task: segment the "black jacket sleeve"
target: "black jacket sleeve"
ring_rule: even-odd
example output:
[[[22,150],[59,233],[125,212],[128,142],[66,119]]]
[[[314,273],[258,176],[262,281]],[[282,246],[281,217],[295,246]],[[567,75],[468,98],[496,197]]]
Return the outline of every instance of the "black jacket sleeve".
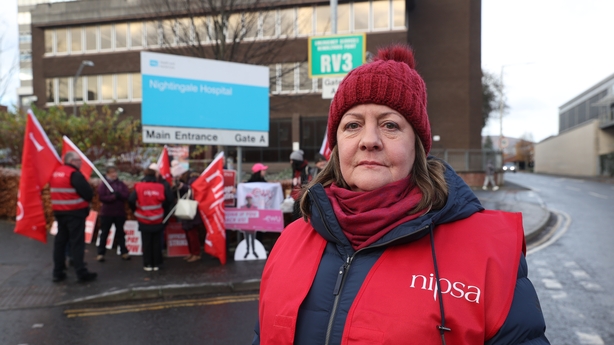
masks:
[[[137,195],[135,190],[133,190],[130,194],[128,198],[128,201],[130,209],[134,212],[136,209]]]
[[[70,177],[71,184],[75,189],[77,194],[87,202],[91,202],[93,195],[93,191],[91,187],[88,182],[80,171],[74,171]]]
[[[528,269],[525,257],[521,254],[521,259],[519,267],[513,301],[507,317],[503,325],[494,337],[485,343],[485,345],[505,345],[510,344],[541,345],[550,344],[545,335],[546,325],[536,291],[528,277]]]

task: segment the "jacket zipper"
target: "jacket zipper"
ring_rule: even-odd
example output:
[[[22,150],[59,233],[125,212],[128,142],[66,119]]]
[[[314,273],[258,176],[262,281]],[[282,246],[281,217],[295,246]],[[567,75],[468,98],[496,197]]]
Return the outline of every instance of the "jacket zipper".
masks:
[[[344,264],[340,267],[333,292],[335,297],[327,328],[325,343],[325,345],[329,345],[332,328],[342,290],[346,276],[354,257],[360,252],[364,250],[386,246],[391,243],[408,236],[421,231],[430,227],[430,224],[413,233],[384,243],[366,248],[363,248],[357,251],[352,255],[348,255]],[[316,198],[312,198],[322,218],[325,227],[331,236],[339,241],[330,229],[321,207]],[[309,188],[306,193],[311,194]]]

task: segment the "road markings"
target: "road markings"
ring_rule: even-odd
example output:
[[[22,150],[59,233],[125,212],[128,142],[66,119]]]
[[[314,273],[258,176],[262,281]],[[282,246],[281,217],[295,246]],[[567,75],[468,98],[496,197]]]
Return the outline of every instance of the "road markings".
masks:
[[[600,194],[593,192],[589,192],[590,195],[595,197],[604,199],[608,199],[608,196]]]
[[[561,284],[558,280],[554,279],[542,279],[542,281],[547,289],[555,290],[559,290],[563,288]]]
[[[580,342],[579,344],[586,345],[603,345],[605,344],[601,337],[598,335],[589,333],[585,333],[577,331],[575,332]]]
[[[576,262],[574,261],[568,261],[564,263],[564,266],[568,268],[580,269]]]
[[[583,281],[580,282],[580,283],[586,290],[593,291],[603,291],[603,289],[599,284],[591,282]]]
[[[539,266],[538,271],[540,275],[540,276],[548,278],[554,278],[555,276],[554,272],[552,270],[540,267]]]
[[[570,270],[571,274],[573,275],[575,279],[589,279],[591,278],[589,274],[586,271],[582,270]]]
[[[567,186],[566,185],[566,189],[574,191],[580,191],[580,188],[573,187]]]
[[[550,292],[551,298],[556,299],[562,299],[567,297],[568,296],[566,292],[562,291],[552,291]]]
[[[527,256],[537,252],[545,248],[554,243],[567,232],[571,223],[571,217],[566,213],[561,211],[553,210],[549,210],[557,215],[557,219],[556,223],[542,239],[531,244],[527,246]]]
[[[186,300],[161,302],[155,303],[142,304],[123,306],[112,307],[92,308],[77,309],[65,310],[64,313],[68,318],[94,316],[117,314],[165,309],[183,307],[190,307],[208,305],[216,305],[230,303],[256,301],[260,298],[258,294],[248,294],[250,295],[230,296],[225,296]]]

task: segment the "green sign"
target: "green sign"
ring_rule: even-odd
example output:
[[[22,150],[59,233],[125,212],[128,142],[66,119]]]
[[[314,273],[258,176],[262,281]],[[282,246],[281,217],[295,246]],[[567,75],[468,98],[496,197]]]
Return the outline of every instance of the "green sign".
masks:
[[[313,37],[309,37],[308,42],[309,78],[315,78],[343,76],[353,69],[361,65],[365,62],[366,41],[366,34],[337,35]]]

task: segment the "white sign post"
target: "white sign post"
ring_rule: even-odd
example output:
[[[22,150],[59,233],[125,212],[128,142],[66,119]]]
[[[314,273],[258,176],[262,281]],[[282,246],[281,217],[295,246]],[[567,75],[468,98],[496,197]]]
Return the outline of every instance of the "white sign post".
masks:
[[[337,89],[339,85],[343,79],[343,77],[337,77],[335,78],[323,78],[322,85],[322,99],[333,99]]]

